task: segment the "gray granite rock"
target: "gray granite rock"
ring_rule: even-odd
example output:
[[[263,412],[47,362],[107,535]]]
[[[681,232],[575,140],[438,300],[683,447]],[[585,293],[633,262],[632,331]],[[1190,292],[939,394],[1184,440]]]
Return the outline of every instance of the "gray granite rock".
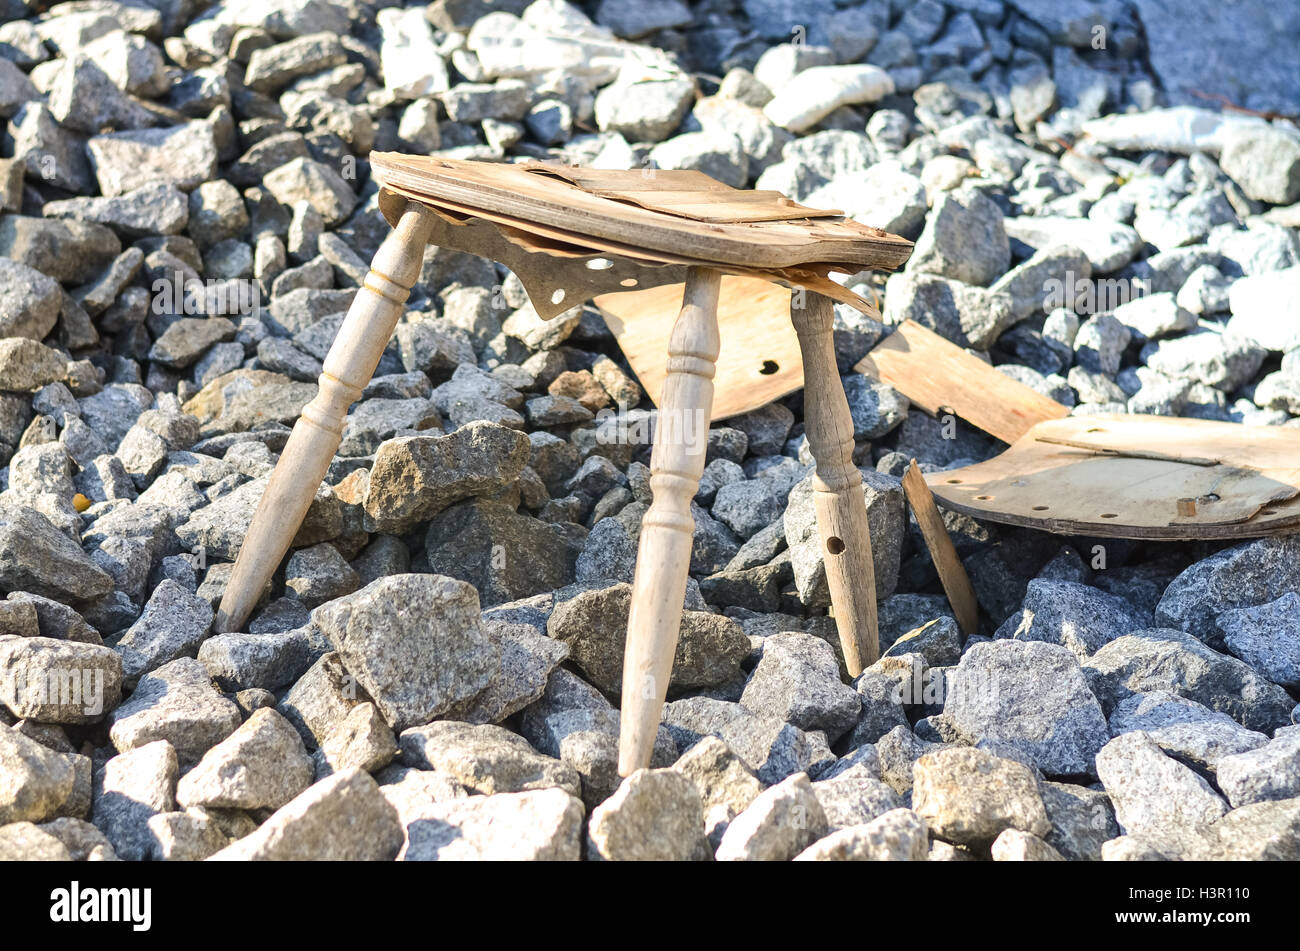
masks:
[[[403,829],[393,805],[389,804],[372,778],[361,770],[346,770],[321,780],[274,813],[255,831],[211,856],[216,861],[276,860],[297,861],[387,861],[395,858],[403,844]]]
[[[1111,733],[1116,736],[1129,732],[1143,732],[1157,743],[1165,753],[1188,763],[1214,771],[1223,758],[1258,749],[1268,742],[1267,735],[1247,729],[1225,713],[1215,711],[1183,696],[1164,690],[1156,690],[1145,693],[1137,693],[1119,702],[1110,716]]]
[[[1097,772],[1114,806],[1118,824],[1125,834],[1149,835],[1154,839],[1177,847],[1228,812],[1228,806],[1203,779],[1190,769],[1165,755],[1152,739],[1140,733],[1126,733],[1110,741],[1097,755]]]
[[[609,861],[696,861],[709,859],[711,850],[705,834],[703,804],[699,793],[691,780],[673,769],[642,769],[629,775],[610,798],[591,811],[587,838],[588,858]]]
[[[355,768],[374,773],[388,765],[397,756],[398,748],[393,732],[372,703],[362,703],[357,705],[325,736],[313,757],[316,776],[320,778],[346,769]]]
[[[38,822],[54,818],[73,792],[76,780],[74,767],[67,758],[17,731],[3,727],[0,734],[0,825],[21,822]]]
[[[1007,829],[1001,833],[991,846],[991,856],[994,861],[1065,861],[1064,857],[1055,849],[1041,838],[1017,829]]]
[[[163,738],[171,743],[181,764],[190,765],[237,728],[241,720],[238,708],[215,689],[204,666],[198,660],[180,657],[141,677],[130,697],[110,715],[109,739],[119,751],[126,752]]]
[[[91,600],[109,593],[113,586],[113,579],[44,515],[32,508],[10,502],[0,505],[0,586],[9,591],[24,591],[75,604]]]
[[[1068,581],[1034,579],[1029,582],[1020,616],[1012,615],[997,632],[999,637],[1009,636],[1021,641],[1041,641],[1068,647],[1081,661],[1110,641],[1144,627],[1144,619],[1124,600],[1086,585]]]
[[[538,753],[521,737],[501,727],[490,725],[472,725],[450,721],[438,721],[427,725],[406,730],[399,737],[402,763],[415,768],[431,769],[445,774],[470,790],[488,795],[496,793],[559,787],[576,796],[580,790],[578,775],[574,769],[561,761]]]
[[[1110,736],[1103,713],[1074,655],[1067,648],[1038,642],[996,641],[971,646],[950,678],[943,713],[960,732],[977,741],[984,739],[999,741],[1026,754],[1040,770],[1049,775],[1092,774],[1094,757]]]
[[[673,768],[691,780],[700,796],[704,811],[705,832],[715,850],[731,821],[746,809],[763,790],[764,786],[724,741],[714,735],[701,740],[678,759]]]
[[[1223,757],[1217,763],[1215,776],[1217,784],[1234,809],[1257,802],[1292,799],[1300,796],[1300,729],[1290,728],[1284,731],[1280,730],[1272,741],[1255,749]]]
[[[121,660],[112,650],[98,645],[38,636],[0,635],[0,701],[15,716],[46,723],[85,724],[101,721],[107,712],[117,707],[121,699],[123,677]]]
[[[151,854],[155,840],[148,824],[153,815],[174,810],[177,781],[179,770],[176,751],[166,740],[158,740],[112,757],[96,775],[92,822],[109,839],[117,855],[124,860],[140,860]]]
[[[756,715],[784,720],[806,731],[822,730],[832,744],[857,723],[862,704],[857,692],[841,681],[838,662],[832,648],[821,639],[799,632],[784,632],[764,638],[762,657],[747,682],[739,703]]]
[[[489,683],[500,659],[500,649],[480,628],[478,595],[470,585],[443,576],[407,574],[382,578],[358,592],[325,604],[313,613],[314,622],[330,639],[348,670],[354,675],[396,731],[423,724],[476,694]]]
[[[197,765],[183,777],[176,790],[177,801],[182,808],[199,807],[234,809],[277,809],[305,790],[312,782],[313,766],[300,737],[291,724],[273,709],[262,708],[256,711],[235,731],[205,753]]]
[[[1102,845],[1120,834],[1109,799],[1105,793],[1087,787],[1043,781],[1039,783],[1039,790],[1051,827],[1050,831],[1043,837],[1046,843],[1067,859],[1075,861],[1096,861],[1101,859]]]
[[[821,839],[795,857],[794,861],[924,861],[929,853],[929,831],[924,820],[910,809],[895,808],[864,824],[848,826],[835,831]]]
[[[476,495],[493,495],[518,477],[529,456],[529,442],[522,433],[491,423],[477,422],[444,436],[413,436],[390,440],[379,447],[371,473],[365,505],[372,531],[401,534],[459,500]]]
[[[1293,690],[1300,689],[1300,644],[1294,634],[1300,621],[1300,596],[1294,591],[1288,591],[1276,600],[1256,606],[1230,609],[1217,615],[1214,622],[1229,652],[1249,664],[1273,682]]]
[[[719,861],[789,861],[824,835],[828,829],[825,814],[806,774],[797,773],[761,793],[728,826],[718,846],[716,857]]]
[[[1084,670],[1090,687],[1105,710],[1113,710],[1132,694],[1165,690],[1195,701],[1210,709],[1227,714],[1248,729],[1270,734],[1276,727],[1287,724],[1294,703],[1284,689],[1272,683],[1235,658],[1214,651],[1190,635],[1167,627],[1138,631],[1112,641],[1085,662]]]
[[[1010,266],[1010,250],[1001,210],[990,198],[975,190],[942,194],[934,203],[908,264],[909,271],[936,274],[972,285],[987,286],[1004,274]]]
[[[140,617],[113,646],[121,658],[124,682],[129,686],[136,684],[141,676],[176,658],[193,655],[207,635],[214,613],[209,604],[176,582],[169,579],[160,583],[151,596]]]
[[[1040,836],[1046,835],[1051,828],[1034,772],[1019,762],[1000,758],[984,750],[965,748],[952,748],[924,755],[914,765],[913,806],[939,838],[978,849],[989,847],[1006,829],[1016,829]]]
[[[406,861],[578,861],[581,851],[583,824],[583,810],[581,802],[561,789],[545,789],[514,793],[501,793],[439,803],[428,807],[407,828],[408,841],[400,858]]]
[[[571,661],[600,689],[614,694],[621,691],[624,645],[632,586],[624,583],[607,588],[586,591],[558,605],[547,622],[548,635],[569,645]],[[734,677],[749,650],[749,642],[736,622],[728,618],[700,611],[684,610],[669,689],[714,686]]]

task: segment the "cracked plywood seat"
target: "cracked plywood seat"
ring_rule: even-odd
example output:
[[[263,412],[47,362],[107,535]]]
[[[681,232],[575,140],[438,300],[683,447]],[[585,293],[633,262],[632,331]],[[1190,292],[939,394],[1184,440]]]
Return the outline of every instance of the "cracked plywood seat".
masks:
[[[623,679],[620,772],[647,766],[670,676],[687,579],[693,529],[690,505],[703,469],[721,339],[717,313],[723,278],[770,282],[792,288],[789,316],[798,341],[809,443],[817,462],[814,483],[817,516],[837,624],[848,667],[854,676],[878,654],[874,574],[860,474],[852,462],[853,428],[836,367],[832,338],[832,300],[875,314],[873,305],[830,279],[830,273],[897,269],[912,251],[908,241],[845,218],[836,211],[809,209],[776,192],[736,190],[695,171],[586,169],[537,163],[497,164],[374,152],[370,164],[381,187],[379,206],[395,231],[382,245],[324,363],[319,393],[303,410],[252,522],[218,613],[218,631],[239,629],[282,560],[339,443],[346,410],[369,381],[421,267],[424,246],[429,243],[497,260],[519,275],[540,318],[551,318],[592,297],[683,284],[681,310],[668,333],[650,477],[654,500],[643,521],[630,617]],[[726,326],[731,337],[750,334],[742,309]]]

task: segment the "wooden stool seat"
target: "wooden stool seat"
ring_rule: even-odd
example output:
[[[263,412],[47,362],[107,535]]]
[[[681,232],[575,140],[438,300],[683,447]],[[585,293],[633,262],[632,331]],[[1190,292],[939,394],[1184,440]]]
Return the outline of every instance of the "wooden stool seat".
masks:
[[[684,600],[694,523],[689,511],[704,465],[716,365],[721,344],[716,313],[723,273],[774,282],[792,288],[790,316],[799,340],[805,383],[805,426],[816,465],[814,497],[834,610],[847,665],[854,676],[878,656],[874,574],[860,473],[852,462],[853,427],[836,367],[832,337],[833,299],[875,315],[874,305],[830,279],[830,274],[900,267],[912,250],[908,241],[843,217],[838,211],[809,209],[776,192],[736,190],[696,171],[586,169],[537,163],[497,164],[373,152],[370,165],[381,188],[379,206],[395,232],[382,245],[324,363],[318,396],[303,410],[250,526],[216,618],[218,631],[238,630],[280,564],[338,445],[348,408],[368,383],[420,270],[425,243],[497,260],[518,275],[540,317],[547,320],[595,296],[684,283],[682,306],[669,338],[651,461],[652,504],[643,519],[622,679],[621,773],[648,765],[668,685]]]

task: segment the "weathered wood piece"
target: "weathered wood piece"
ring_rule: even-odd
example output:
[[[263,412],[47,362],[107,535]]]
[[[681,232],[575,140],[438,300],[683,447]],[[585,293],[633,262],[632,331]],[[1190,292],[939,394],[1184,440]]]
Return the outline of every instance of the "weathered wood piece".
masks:
[[[1002,454],[973,466],[926,475],[927,483],[944,506],[983,519],[1066,534],[1178,540],[1251,538],[1300,530],[1300,431],[1285,427],[1251,427],[1227,422],[1138,415],[1099,415],[1051,420],[1037,424]]]
[[[712,419],[716,421],[755,409],[800,389],[804,384],[804,365],[798,339],[790,320],[790,290],[763,278],[723,276],[717,316],[721,336],[728,343],[718,358]],[[662,314],[680,309],[684,285],[671,284],[632,292],[600,295],[594,301],[651,401],[659,405],[666,372],[664,357],[673,324],[664,321]]]
[[[895,388],[915,404],[933,415],[950,412],[1007,443],[1013,443],[1037,422],[1068,416],[1068,408],[1022,384],[925,327],[913,321],[907,321],[881,342],[856,366],[856,370]]]
[[[650,464],[653,501],[642,522],[629,618],[622,679],[619,769],[624,776],[649,764],[675,657],[695,527],[689,506],[697,491],[707,452],[707,436],[714,389],[714,366],[721,346],[716,316],[721,274],[707,269],[693,269],[688,276],[683,305],[668,346],[668,366]]]
[[[303,408],[250,524],[213,625],[218,633],[239,631],[288,550],[339,445],[348,409],[371,379],[422,266],[424,247],[434,220],[433,212],[411,201],[393,233],[385,239],[324,361],[317,396]]]
[[[816,464],[812,482],[818,534],[840,641],[849,675],[856,677],[879,658],[879,647],[874,564],[861,473],[853,461],[854,427],[836,365],[832,335],[834,310],[830,299],[809,292],[802,297],[803,307],[793,306],[790,313],[802,351],[805,371],[804,409],[806,434]]]
[[[968,575],[957,553],[929,487],[914,458],[902,479],[902,488],[916,520],[956,619],[964,634],[968,636],[976,632],[978,625],[978,603]]]

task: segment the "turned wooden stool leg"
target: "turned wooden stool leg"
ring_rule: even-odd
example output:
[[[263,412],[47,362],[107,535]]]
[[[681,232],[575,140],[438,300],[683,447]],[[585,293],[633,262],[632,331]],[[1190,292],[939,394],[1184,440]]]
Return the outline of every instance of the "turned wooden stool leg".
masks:
[[[670,337],[668,369],[660,401],[651,462],[652,505],[643,517],[629,618],[622,679],[619,772],[623,776],[649,766],[675,657],[695,526],[690,510],[705,463],[714,385],[713,380],[720,344],[716,313],[722,274],[710,269],[694,267],[689,270],[681,310]]]
[[[243,542],[213,625],[218,633],[240,630],[292,542],[338,447],[346,413],[372,377],[422,266],[423,252],[434,222],[434,211],[410,201],[396,228],[383,242],[323,364],[317,396],[305,406],[282,453]]]
[[[813,481],[816,522],[838,632],[849,674],[855,677],[879,658],[875,576],[861,474],[853,462],[853,425],[836,364],[833,342],[833,305],[830,299],[807,290],[792,294],[791,318],[800,343],[804,372],[804,407],[806,434],[816,465]]]

